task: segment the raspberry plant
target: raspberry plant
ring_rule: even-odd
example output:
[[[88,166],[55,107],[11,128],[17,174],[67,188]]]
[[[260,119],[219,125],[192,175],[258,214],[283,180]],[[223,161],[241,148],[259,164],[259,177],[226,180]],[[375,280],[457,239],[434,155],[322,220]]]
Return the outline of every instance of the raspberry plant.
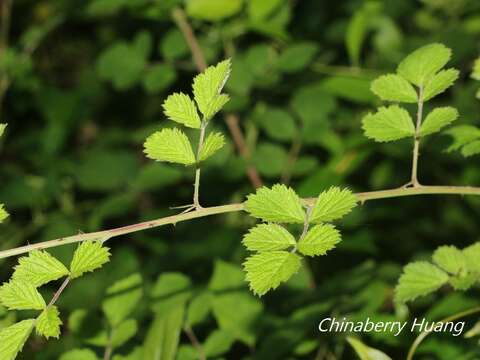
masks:
[[[364,116],[361,122],[365,136],[378,142],[388,142],[409,138],[413,143],[411,177],[405,185],[399,188],[359,193],[334,186],[319,192],[318,197],[302,199],[291,187],[284,184],[260,187],[242,203],[205,207],[200,204],[200,183],[201,165],[225,145],[224,135],[216,131],[206,131],[230,98],[222,92],[231,72],[231,60],[226,60],[207,68],[193,79],[192,96],[182,93],[171,94],[163,103],[164,114],[170,120],[192,130],[188,134],[178,127],[164,128],[149,135],[144,144],[145,155],[152,160],[172,163],[194,168],[193,202],[180,214],[114,229],[72,236],[1,251],[0,258],[21,255],[9,281],[0,287],[0,303],[9,310],[30,310],[33,316],[0,330],[0,360],[15,359],[33,331],[47,339],[60,337],[63,320],[56,305],[72,281],[100,268],[109,261],[110,251],[103,243],[118,236],[164,225],[222,213],[245,211],[260,222],[243,235],[243,244],[251,254],[244,261],[244,276],[254,294],[262,296],[286,282],[305,265],[304,257],[326,256],[342,239],[336,224],[359,204],[373,200],[415,195],[438,194],[480,195],[480,188],[462,186],[422,185],[418,176],[420,145],[428,136],[439,132],[458,119],[458,111],[452,107],[439,107],[424,111],[429,101],[449,88],[459,76],[458,70],[452,68],[444,69],[451,56],[451,50],[441,44],[435,43],[419,48],[401,61],[395,74],[382,75],[372,82],[371,89],[381,100],[392,103]],[[166,300],[153,306],[156,316],[153,325],[174,339],[162,351],[161,359],[173,359],[179,332],[167,333],[171,325],[183,326],[195,345],[196,341],[191,328],[208,314],[210,301],[228,305],[239,300],[242,295],[212,299],[212,292],[236,286],[244,280],[225,264],[219,263],[210,285],[210,290],[191,300],[189,279],[174,273],[162,275],[152,289],[152,297],[174,296],[182,306]],[[435,251],[431,261],[416,261],[405,266],[395,291],[396,303],[401,304],[433,292],[446,285],[460,291],[468,290],[480,280],[480,244],[476,243],[461,250],[454,246],[442,246]],[[140,274],[133,274],[109,286],[102,308],[107,328],[85,341],[89,346],[105,348],[104,359],[110,359],[114,351],[137,332],[137,322],[129,317],[143,295],[142,280]],[[467,156],[478,152],[478,133],[472,129],[459,126],[445,131],[455,138],[451,150],[459,149]],[[362,359],[390,359],[384,353],[350,337],[348,341]],[[79,242],[68,267],[44,249]],[[85,348],[66,352],[61,359],[96,359],[95,351]],[[150,358],[150,346],[156,340],[148,334],[145,346],[136,348],[130,358]],[[64,279],[49,301],[38,291],[44,284]],[[250,321],[247,316],[259,311],[257,304],[244,300],[248,310],[238,321]],[[230,346],[233,341],[226,332],[212,335],[211,342],[228,339]],[[249,345],[254,345],[249,333],[238,332],[237,338]],[[70,317],[73,332],[84,314],[79,312]],[[412,347],[407,357],[411,359],[418,345],[427,334],[422,334]],[[199,356],[215,356],[215,348],[206,346]],[[412,113],[398,103],[413,104],[417,109]],[[1,204],[0,221],[9,216]],[[169,309],[168,318],[158,316]],[[224,323],[220,326],[233,328],[231,324]],[[186,315],[184,306],[188,301],[189,305]],[[7,125],[0,125],[2,134]],[[480,311],[474,308],[469,314]]]

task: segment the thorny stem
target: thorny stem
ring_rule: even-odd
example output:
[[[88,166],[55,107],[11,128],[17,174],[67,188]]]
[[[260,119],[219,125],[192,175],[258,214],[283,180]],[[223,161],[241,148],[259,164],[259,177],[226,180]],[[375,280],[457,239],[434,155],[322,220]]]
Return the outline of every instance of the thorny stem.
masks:
[[[99,240],[106,241],[112,238],[148,229],[170,224],[174,225],[180,222],[213,215],[233,212],[244,211],[244,203],[237,203],[235,204],[225,205],[202,208],[194,211],[161,218],[154,220],[142,222],[117,228],[89,233],[83,233],[71,236],[28,245],[6,250],[0,251],[0,259],[6,258],[26,253],[35,250],[40,250],[73,243],[91,240]],[[443,194],[468,195],[475,195],[480,196],[480,187],[460,186],[427,186],[421,185],[417,187],[401,188],[397,188],[370,192],[356,193],[357,200],[362,204],[368,201],[380,199],[403,197],[405,196]],[[306,205],[313,205],[317,198],[307,198],[303,200]]]
[[[187,325],[187,326],[184,327],[184,331],[189,339],[192,345],[197,351],[199,360],[206,360],[205,352],[204,352],[203,348],[191,327]]]
[[[424,87],[420,86],[418,96],[418,106],[416,124],[414,139],[414,145],[412,163],[412,169],[411,180],[410,184],[414,187],[420,186],[420,183],[418,181],[417,171],[418,167],[418,163],[420,140],[420,130],[422,121],[423,111],[423,88]]]
[[[444,323],[456,320],[480,312],[480,306],[479,306],[463,311],[450,316],[443,319],[437,322],[436,324]],[[412,360],[415,352],[420,344],[432,331],[423,331],[415,340],[412,344],[409,350],[406,360]]]

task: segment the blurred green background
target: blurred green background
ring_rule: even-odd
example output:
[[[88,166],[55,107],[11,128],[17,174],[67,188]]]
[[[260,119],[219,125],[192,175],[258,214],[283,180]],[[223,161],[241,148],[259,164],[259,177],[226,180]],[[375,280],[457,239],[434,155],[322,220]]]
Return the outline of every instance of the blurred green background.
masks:
[[[360,118],[380,103],[369,90],[371,79],[395,69],[397,63],[412,50],[427,43],[440,42],[453,49],[452,65],[462,72],[454,87],[427,106],[450,104],[461,112],[457,124],[478,124],[479,103],[475,96],[479,84],[468,76],[479,53],[480,3],[476,0],[344,0],[338,1],[316,0],[88,0],[2,0],[0,22],[0,119],[9,124],[2,143],[0,199],[12,216],[1,228],[0,250],[64,236],[125,225],[177,213],[169,207],[191,203],[193,170],[151,161],[141,153],[146,136],[168,124],[160,105],[172,91],[191,92],[190,83],[197,70],[188,46],[171,12],[182,8],[209,65],[231,56],[234,68],[225,90],[232,97],[224,113],[216,116],[213,126],[226,134],[227,146],[204,166],[200,197],[204,207],[242,201],[255,188],[246,173],[248,168],[256,168],[265,186],[278,182],[289,183],[301,196],[315,196],[331,185],[347,186],[359,192],[402,186],[410,178],[411,140],[378,145],[362,136]],[[147,334],[156,339],[147,346],[157,346],[164,339],[152,320],[161,318],[165,301],[179,302],[198,317],[180,327],[191,327],[211,359],[355,359],[342,334],[318,334],[318,321],[329,314],[357,319],[407,319],[418,315],[437,319],[478,304],[478,288],[463,294],[446,291],[418,300],[408,308],[393,304],[393,289],[405,263],[426,257],[442,243],[464,247],[478,240],[479,200],[469,197],[428,196],[380,200],[360,206],[340,224],[344,241],[327,256],[309,261],[309,269],[260,300],[249,292],[240,267],[247,254],[240,241],[253,220],[243,213],[204,218],[112,239],[108,244],[113,252],[111,264],[69,286],[58,303],[64,318],[62,339],[46,342],[38,337],[28,341],[20,359],[55,359],[72,348],[89,348],[100,357],[104,349],[88,340],[107,325],[100,307],[107,287],[115,281],[138,271],[143,277],[144,294],[133,316],[140,325],[135,333],[115,349],[115,355],[127,355],[146,342]],[[444,152],[451,140],[446,136],[435,136],[422,143],[419,176],[423,184],[479,185],[480,175],[477,159]],[[480,359],[478,341],[437,334],[427,339],[420,349],[418,359]],[[362,341],[398,359],[404,358],[414,336],[407,331],[397,338],[387,334],[361,334]],[[251,158],[240,157],[224,120],[228,114],[238,120]],[[179,328],[168,333],[180,332],[178,359],[198,359],[187,333]],[[52,253],[68,263],[75,245],[52,249]],[[7,281],[16,258],[1,261],[0,279]],[[24,316],[0,311],[0,328]]]

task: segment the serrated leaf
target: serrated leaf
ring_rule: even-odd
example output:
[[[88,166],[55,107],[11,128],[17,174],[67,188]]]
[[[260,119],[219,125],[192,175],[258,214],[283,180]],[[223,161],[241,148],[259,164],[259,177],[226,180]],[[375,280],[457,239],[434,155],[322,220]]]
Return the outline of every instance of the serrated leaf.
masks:
[[[26,281],[18,280],[11,280],[7,283],[4,283],[0,288],[0,303],[4,306],[11,310],[43,310],[46,306],[45,301],[34,285]]]
[[[446,126],[450,124],[458,118],[458,112],[455,108],[451,107],[443,107],[439,108],[436,108],[429,113],[422,124],[419,132],[420,136],[426,136],[439,131]]]
[[[473,272],[479,274],[480,274],[480,243],[475,243],[463,249],[462,251],[465,257],[465,259],[466,267],[469,272]]]
[[[452,69],[442,70],[440,71],[431,78],[426,85],[423,91],[423,100],[427,101],[439,94],[442,93],[452,85],[457,80],[459,75],[459,71],[455,69],[451,68]]]
[[[219,96],[229,76],[231,68],[231,64],[229,58],[219,63],[215,66],[208,67],[205,71],[194,78],[193,85],[193,91],[196,103],[207,121],[221,108],[228,99],[223,96]]]
[[[73,257],[72,261],[70,265],[70,278],[73,279],[77,278],[81,276],[86,272],[91,272],[103,266],[109,259],[110,255],[109,248],[103,246],[100,241],[84,241],[76,250]]]
[[[310,223],[328,222],[334,220],[339,219],[349,213],[357,204],[357,197],[348,189],[341,189],[338,187],[331,187],[331,188],[321,193],[313,207],[309,220]]]
[[[413,136],[415,133],[413,122],[408,112],[404,109],[395,105],[387,107],[380,107],[378,111],[374,114],[370,113],[363,117],[362,122],[365,136],[379,142],[385,142],[397,140],[407,137]]]
[[[141,274],[136,273],[116,282],[106,290],[106,298],[102,304],[102,308],[111,326],[114,327],[118,326],[134,309],[137,305],[143,294]]]
[[[298,271],[301,265],[301,258],[297,255],[293,253],[285,251],[274,251],[270,252],[264,252],[248,257],[243,265],[246,272],[246,279],[249,283],[250,287],[255,294],[261,296],[268,292],[269,290],[277,288],[281,283],[286,281],[294,274]]]
[[[450,59],[451,55],[451,50],[442,44],[434,43],[422,47],[416,50],[406,57],[399,65],[397,69],[397,72],[406,79],[418,86],[422,86],[426,84],[429,79],[436,73],[443,68]]]
[[[441,268],[446,271],[452,274],[457,274],[466,269],[466,259],[462,251],[458,249],[454,246],[441,246],[434,252],[432,258],[435,263]]]
[[[284,185],[276,184],[271,188],[263,187],[257,190],[255,194],[250,194],[247,198],[245,205],[246,211],[250,213],[253,217],[259,218],[265,221],[287,223],[303,223],[305,215],[300,199],[293,189]]]
[[[204,143],[200,152],[200,156],[199,157],[200,161],[203,161],[207,159],[224,146],[225,142],[224,136],[220,133],[216,132],[211,132],[207,137]]]
[[[459,275],[450,277],[449,282],[455,290],[459,290],[463,291],[467,290],[473,286],[477,281],[479,279],[478,274],[461,274]]]
[[[0,204],[0,223],[4,221],[9,215],[7,211],[4,208],[4,204]]]
[[[379,350],[375,349],[366,345],[359,340],[353,337],[348,336],[347,340],[353,348],[358,356],[360,360],[393,360],[389,356]]]
[[[24,320],[1,330],[0,331],[0,360],[14,360],[18,354],[22,349],[25,343],[30,335],[34,325],[35,319],[27,319],[29,320]]]
[[[317,225],[312,228],[308,230],[307,234],[299,241],[298,245],[298,249],[300,253],[304,255],[311,256],[325,255],[327,251],[331,250],[335,247],[337,243],[341,241],[341,237],[340,233],[333,225],[329,224],[320,224],[322,225]]]
[[[19,264],[15,267],[15,271],[12,277],[15,280],[20,280],[28,282],[37,287],[41,286],[51,281],[56,280],[69,274],[69,270],[58,260],[46,251],[35,250],[29,253],[28,257],[21,257],[19,260]]]
[[[255,227],[250,229],[248,233],[244,237],[242,242],[248,250],[255,251],[265,251],[284,250],[296,245],[296,242],[292,234],[282,226],[275,224],[260,224]]]
[[[164,113],[169,119],[182,124],[188,127],[193,128],[200,128],[201,124],[201,121],[199,116],[194,102],[188,95],[181,93],[174,93],[167,98],[163,104]]]
[[[144,144],[144,153],[151,159],[159,161],[163,161],[187,165],[191,165],[195,163],[195,156],[193,152],[192,147],[188,138],[183,132],[175,128],[171,129],[168,128],[154,133],[147,138]]]
[[[41,335],[48,339],[48,338],[53,337],[58,339],[60,335],[60,326],[63,324],[59,316],[59,312],[57,306],[50,306],[41,313],[37,319],[36,324],[36,330],[37,334]]]
[[[371,87],[372,92],[376,94],[381,99],[387,101],[391,101],[411,103],[416,103],[418,100],[417,93],[411,84],[401,76],[394,74],[387,74],[380,77],[373,81]]]
[[[399,282],[395,290],[395,297],[397,301],[404,302],[412,300],[420,296],[426,295],[436,290],[448,282],[449,278],[447,274],[436,266],[427,262],[420,261],[408,264],[404,269],[404,271],[399,280]]]

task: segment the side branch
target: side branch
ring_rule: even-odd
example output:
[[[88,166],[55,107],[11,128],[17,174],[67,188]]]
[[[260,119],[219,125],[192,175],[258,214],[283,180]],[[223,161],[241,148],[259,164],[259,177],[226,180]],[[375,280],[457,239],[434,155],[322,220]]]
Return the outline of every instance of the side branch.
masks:
[[[105,241],[111,238],[144,230],[170,224],[174,225],[179,222],[185,221],[208,216],[232,212],[244,211],[244,203],[233,204],[203,208],[186,213],[166,217],[158,219],[112,229],[101,231],[70,236],[24,246],[6,250],[0,251],[0,259],[23,254],[35,250],[39,250],[79,242],[90,240]],[[466,186],[462,187],[452,186],[420,186],[413,188],[400,188],[360,193],[356,193],[356,197],[361,204],[367,201],[379,199],[393,198],[406,196],[423,195],[439,195],[443,194],[460,195],[476,195],[480,196],[480,187],[470,187]],[[308,205],[313,205],[317,198],[307,198],[303,201]]]

